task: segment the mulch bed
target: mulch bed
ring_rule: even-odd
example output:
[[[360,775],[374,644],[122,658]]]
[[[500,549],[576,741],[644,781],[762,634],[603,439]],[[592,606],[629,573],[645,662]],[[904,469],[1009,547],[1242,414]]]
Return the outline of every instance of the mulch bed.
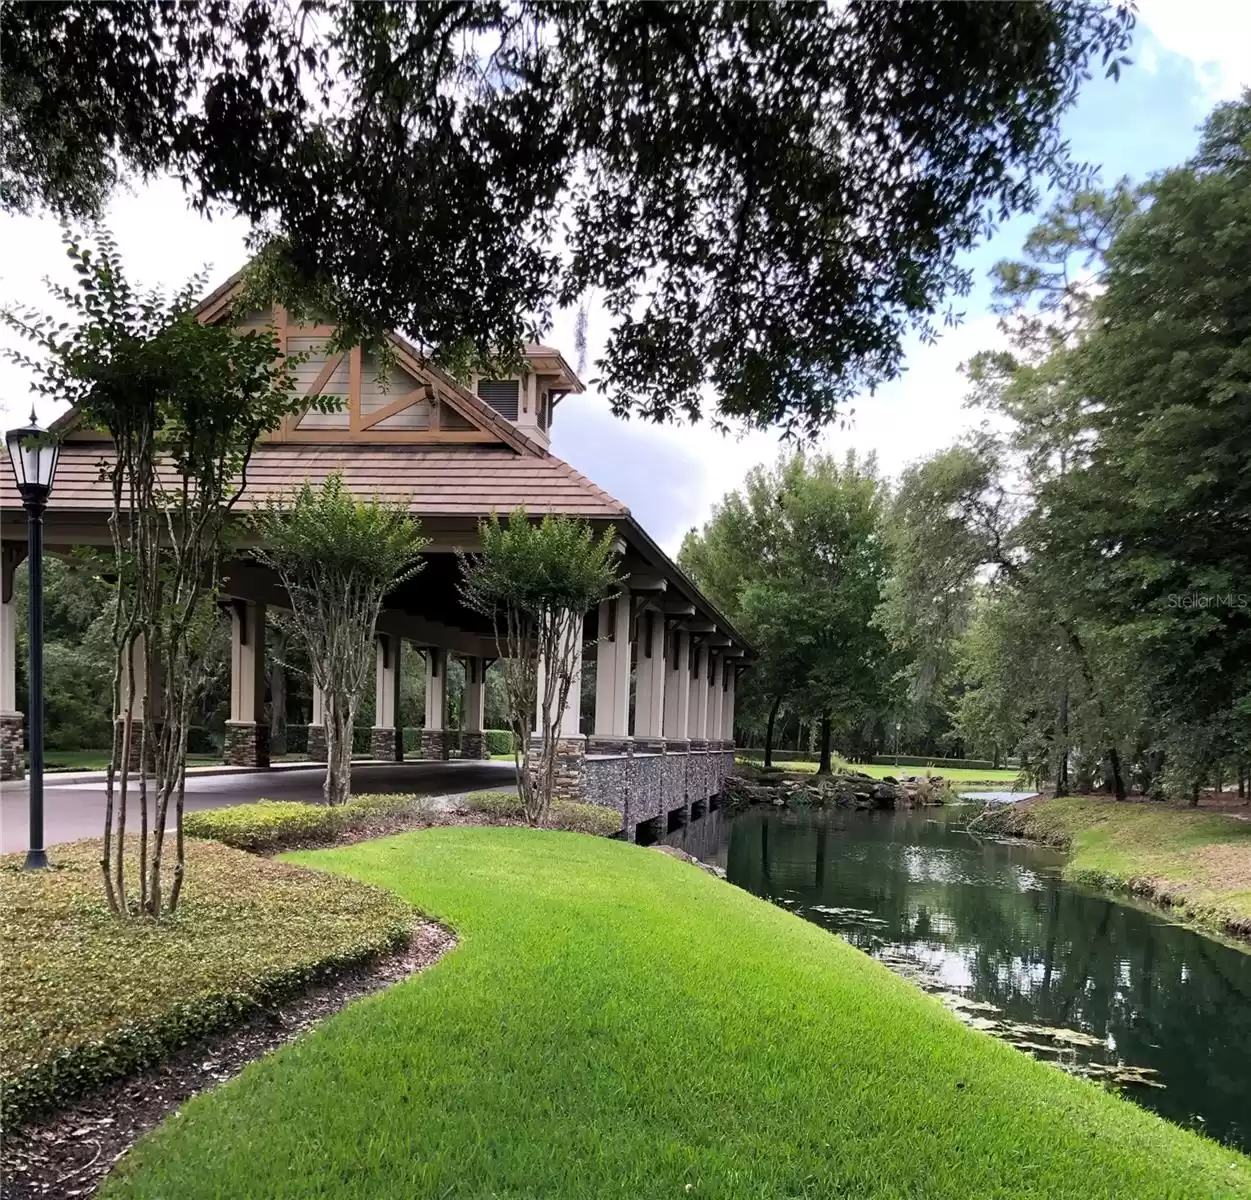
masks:
[[[248,1063],[293,1040],[356,999],[385,988],[430,966],[455,945],[453,934],[435,923],[422,923],[402,952],[344,972],[269,1009],[254,1014],[242,1024],[197,1041],[160,1065],[110,1083],[58,1112],[43,1116],[6,1135],[0,1157],[0,1193],[8,1200],[92,1196],[110,1169],[136,1141],[198,1092],[219,1084],[239,1073]]]

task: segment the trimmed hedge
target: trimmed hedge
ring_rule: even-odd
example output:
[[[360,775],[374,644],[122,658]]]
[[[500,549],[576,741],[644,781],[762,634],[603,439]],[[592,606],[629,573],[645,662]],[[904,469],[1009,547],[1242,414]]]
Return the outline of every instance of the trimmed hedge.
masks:
[[[554,800],[549,807],[548,825],[555,829],[611,837],[622,830],[622,818],[616,810],[600,805]]]
[[[390,817],[428,802],[427,798],[404,794],[367,794],[354,797],[345,804],[334,807],[312,803],[261,800],[253,803],[187,813],[183,821],[186,836],[217,841],[234,848],[259,854],[330,841],[348,829],[367,829],[372,821]]]
[[[485,731],[487,753],[491,755],[502,754],[514,754],[514,736],[511,730],[505,729],[489,729]]]
[[[266,859],[208,842],[190,842],[187,853],[188,886],[176,915],[160,922],[118,920],[108,912],[101,893],[96,839],[53,848],[53,870],[24,873],[21,854],[0,857],[0,903],[3,909],[3,970],[0,974],[0,1119],[8,1127],[43,1108],[60,1105],[96,1085],[147,1066],[195,1038],[228,1025],[258,1007],[271,1004],[323,974],[369,960],[395,949],[410,937],[415,911],[388,891],[342,877]],[[137,863],[137,845],[130,848],[131,864]]]
[[[599,836],[611,836],[620,831],[622,824],[620,814],[613,809],[600,805],[558,800],[553,800],[549,807],[546,826],[553,829],[586,833]],[[525,815],[520,797],[514,793],[485,791],[470,794],[464,798],[462,805],[465,811],[482,816],[491,821],[524,821]]]
[[[484,731],[486,742],[487,754],[512,754],[514,738],[510,729],[488,729]],[[403,743],[406,754],[411,752],[415,754],[420,748],[423,731],[422,727],[403,727]],[[450,748],[458,753],[462,751],[463,730],[448,730]]]
[[[483,816],[491,820],[512,821],[526,819],[520,796],[516,793],[493,791],[469,793],[462,801],[462,807],[467,812]]]

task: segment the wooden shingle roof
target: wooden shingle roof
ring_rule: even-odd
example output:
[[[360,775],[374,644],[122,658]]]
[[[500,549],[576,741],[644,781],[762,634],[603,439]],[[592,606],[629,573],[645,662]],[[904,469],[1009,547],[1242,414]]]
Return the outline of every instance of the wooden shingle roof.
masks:
[[[263,504],[267,496],[292,489],[306,480],[316,483],[337,471],[354,494],[406,501],[415,514],[426,516],[481,516],[493,510],[504,514],[523,504],[532,515],[551,513],[597,519],[619,519],[629,516],[628,508],[557,457],[546,454],[517,454],[508,447],[485,445],[413,446],[262,443],[257,447],[248,471],[248,486],[238,507],[245,511]],[[112,446],[103,442],[70,441],[64,442],[48,512],[107,512],[112,508],[109,488],[101,478],[101,464],[112,460]],[[0,473],[0,502],[6,510],[21,507],[10,471]]]

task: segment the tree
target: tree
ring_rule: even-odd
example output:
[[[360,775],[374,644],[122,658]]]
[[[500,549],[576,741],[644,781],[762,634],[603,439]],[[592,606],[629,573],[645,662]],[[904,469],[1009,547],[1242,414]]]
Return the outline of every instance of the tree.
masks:
[[[701,533],[688,533],[678,561],[738,625],[760,654],[755,674],[767,700],[766,763],[771,762],[774,721],[783,702],[820,724],[821,770],[830,771],[832,739],[836,733],[849,748],[862,750],[882,721],[894,669],[885,637],[872,622],[885,578],[887,549],[883,535],[885,491],[872,462],[861,465],[851,456],[841,465],[829,457],[800,454],[781,460],[771,471],[759,467],[750,472],[742,491],[727,495]]]
[[[324,797],[329,805],[344,803],[351,795],[352,736],[357,711],[374,659],[376,624],[386,594],[415,575],[423,566],[419,556],[428,542],[420,533],[420,525],[403,504],[357,499],[347,490],[340,475],[331,473],[315,489],[308,481],[288,496],[270,496],[256,521],[260,544],[253,552],[258,560],[276,573],[291,603],[290,630],[306,649],[313,684],[322,691],[327,757]]]
[[[1251,291],[1246,268],[1251,252],[1251,97],[1249,90],[1240,101],[1221,106],[1210,117],[1193,161],[1156,177],[1142,191],[1142,202],[1107,249],[1103,291],[1094,301],[1091,332],[1075,357],[1074,378],[1091,401],[1093,441],[1088,463],[1061,494],[1073,524],[1073,558],[1087,580],[1087,601],[1134,638],[1143,667],[1152,673],[1155,711],[1164,728],[1172,785],[1197,800],[1200,782],[1214,781],[1222,763],[1245,764],[1251,757],[1251,607],[1246,585],[1251,569]]]
[[[1241,588],[1251,566],[1249,406],[1251,295],[1242,267],[1251,251],[1251,93],[1213,112],[1194,160],[1135,189],[1123,181],[1105,193],[1087,189],[1061,199],[1026,240],[1026,261],[995,268],[1012,349],[976,357],[970,365],[972,399],[1009,420],[1003,436],[985,436],[923,464],[901,488],[902,526],[913,535],[901,548],[903,591],[915,591],[914,611],[941,605],[941,580],[989,581],[993,593],[969,642],[960,723],[982,735],[1013,722],[1027,760],[1047,750],[1056,789],[1094,786],[1101,778],[1122,798],[1130,785],[1197,796],[1203,783],[1246,774],[1251,708],[1251,605]]]
[[[968,288],[958,257],[996,220],[1033,205],[1037,175],[1072,176],[1057,124],[1096,59],[1115,74],[1131,38],[1132,10],[1083,0],[1011,5],[789,4],[546,3],[541,0],[416,4],[307,0],[292,11],[263,0],[212,0],[201,5],[6,4],[0,12],[0,119],[5,207],[92,212],[125,173],[173,172],[201,209],[230,207],[250,220],[272,252],[263,275],[292,304],[316,304],[336,319],[345,346],[399,327],[450,363],[508,353],[524,339],[528,315],[542,328],[556,306],[600,301],[612,325],[599,371],[616,410],[660,420],[699,413],[711,389],[719,416],[812,430],[832,417],[839,402],[898,372],[902,337]]]
[[[480,525],[481,550],[473,555],[461,555],[461,594],[469,608],[491,618],[507,697],[509,723],[514,737],[514,761],[526,819],[532,824],[543,823],[552,799],[564,717],[584,646],[584,618],[591,608],[620,589],[613,547],[616,535],[611,526],[597,537],[587,522],[549,514],[532,523],[520,507],[503,524],[495,513]],[[538,755],[535,761],[530,730],[535,729]]]
[[[241,333],[197,321],[193,304],[205,281],[196,278],[172,297],[132,288],[108,232],[96,229],[93,246],[83,245],[67,231],[64,239],[77,276],[76,287],[49,284],[52,295],[74,315],[73,325],[30,311],[0,313],[6,323],[34,344],[42,359],[11,351],[10,357],[33,372],[38,394],[72,403],[83,426],[109,434],[113,456],[102,465],[102,482],[110,489],[112,549],[105,566],[117,581],[111,638],[114,654],[112,709],[119,728],[108,776],[101,867],[106,898],[115,914],[159,917],[176,909],[185,873],[182,819],[187,739],[192,709],[205,681],[206,650],[216,625],[215,595],[226,523],[246,487],[248,463],[257,439],[299,408],[289,362],[279,357],[273,331]],[[139,894],[133,905],[126,870],[126,813],[133,754],[139,781]],[[168,892],[162,871],[170,803],[174,804],[175,863]],[[140,689],[145,697],[137,714],[134,701]]]

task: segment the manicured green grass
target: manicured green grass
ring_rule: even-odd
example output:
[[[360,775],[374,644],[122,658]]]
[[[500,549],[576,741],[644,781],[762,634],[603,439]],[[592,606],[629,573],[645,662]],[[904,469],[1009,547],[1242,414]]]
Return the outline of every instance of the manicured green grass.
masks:
[[[833,935],[669,856],[617,841],[516,828],[440,828],[293,858],[386,886],[453,926],[462,944],[428,972],[350,1007],[216,1091],[198,1097],[123,1160],[104,1194],[115,1197],[287,1197],[784,1198],[1114,1198],[1251,1196],[1251,1161],[963,1026],[939,1004]]]
[[[0,908],[3,912],[0,982],[0,1074],[6,1118],[69,1097],[87,1086],[159,1059],[163,1052],[305,982],[317,970],[360,960],[398,944],[414,927],[413,909],[387,891],[205,842],[188,842],[187,880],[177,914],[160,922],[118,920],[106,908],[100,881],[98,840],[52,847],[52,871],[22,871],[23,854],[0,857]],[[130,846],[132,880],[137,870],[137,845]]]
[[[1237,816],[1146,801],[1118,802],[1106,797],[1038,798],[994,812],[993,827],[1071,848],[1064,871],[1067,878],[1097,886],[1125,889],[1172,904],[1187,921],[1246,937],[1251,936],[1251,821]]]
[[[111,751],[107,748],[101,749],[71,750],[45,750],[45,771],[104,771],[108,769]],[[221,764],[221,755],[200,754],[189,754],[186,761],[191,765]]]
[[[929,774],[941,775],[944,779],[960,783],[985,783],[991,788],[1000,788],[1018,779],[1018,772],[1010,769],[998,770],[990,769],[948,768],[938,764],[927,767],[848,763],[840,760],[834,764],[835,770],[851,770],[880,779],[885,777],[922,776]],[[812,761],[776,761],[773,766],[784,771],[815,773],[820,763]],[[763,766],[762,758],[748,758],[739,756],[736,761],[759,767]]]

